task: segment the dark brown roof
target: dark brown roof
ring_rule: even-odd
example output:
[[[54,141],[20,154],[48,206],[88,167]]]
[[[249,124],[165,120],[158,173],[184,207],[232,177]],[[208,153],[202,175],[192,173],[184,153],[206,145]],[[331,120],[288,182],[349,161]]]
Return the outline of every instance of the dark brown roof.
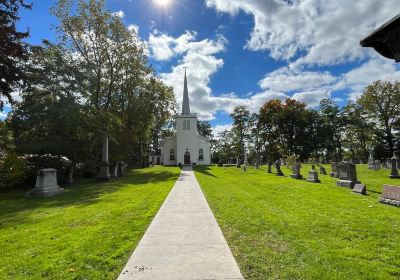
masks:
[[[369,35],[359,42],[362,47],[372,47],[379,53],[383,56],[388,58],[393,59],[395,55],[392,50],[387,43],[388,35],[393,31],[398,29],[400,33],[400,14],[399,14],[393,18],[375,30]]]

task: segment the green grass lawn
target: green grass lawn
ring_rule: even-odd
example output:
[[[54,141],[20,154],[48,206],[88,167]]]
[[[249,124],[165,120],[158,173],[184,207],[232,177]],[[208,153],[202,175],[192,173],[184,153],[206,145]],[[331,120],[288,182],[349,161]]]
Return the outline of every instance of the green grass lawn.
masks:
[[[74,185],[68,188],[62,196],[44,199],[26,199],[23,192],[0,194],[0,279],[113,279],[117,277],[175,182],[180,172],[180,168],[154,167],[145,169],[131,171],[128,176],[108,183],[100,183],[93,181]]]
[[[196,176],[246,279],[400,279],[400,208],[379,204],[378,200],[383,184],[388,183],[400,185],[400,180],[389,180],[389,170],[367,170],[366,165],[357,165],[359,181],[367,185],[368,195],[363,196],[352,193],[349,189],[336,187],[336,179],[320,174],[321,184],[308,183],[304,180],[297,180],[286,177],[279,177],[265,172],[265,168],[258,170],[251,168],[246,172],[236,168],[210,167],[196,167]],[[308,164],[301,169],[304,178],[310,168]],[[290,170],[283,168],[285,175],[290,175]],[[327,167],[328,174],[331,167]]]

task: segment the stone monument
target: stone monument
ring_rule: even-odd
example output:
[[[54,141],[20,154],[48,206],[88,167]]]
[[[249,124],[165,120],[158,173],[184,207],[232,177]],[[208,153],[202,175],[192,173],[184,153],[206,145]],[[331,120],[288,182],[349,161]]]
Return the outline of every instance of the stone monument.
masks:
[[[267,173],[272,173],[272,163],[268,163]]]
[[[103,145],[102,152],[102,161],[100,164],[100,170],[98,176],[97,175],[98,180],[105,181],[107,181],[111,179],[111,177],[109,171],[108,152],[108,136],[104,133],[102,136],[102,147]]]
[[[283,171],[282,173],[280,166],[281,168],[280,160],[277,160],[275,163],[276,172],[276,176],[284,176]]]
[[[303,177],[300,173],[301,165],[299,162],[295,162],[292,166],[292,171],[291,178],[298,179],[303,179]]]
[[[318,178],[318,173],[315,169],[315,165],[312,165],[312,171],[311,169],[308,173],[308,177],[307,180],[309,182],[316,183],[320,183],[320,180]]]
[[[37,174],[36,183],[34,187],[31,191],[27,192],[26,193],[26,197],[50,197],[58,195],[63,193],[64,192],[64,188],[60,188],[57,184],[57,169],[48,168],[47,169],[43,169],[39,170]]]
[[[336,162],[332,162],[331,164],[331,168],[330,177],[333,177],[338,178],[338,170],[337,172],[338,167],[338,163]]]
[[[373,153],[372,148],[369,153],[368,164],[368,169],[372,169],[374,168],[374,164]]]
[[[397,169],[397,155],[394,151],[393,156],[391,160],[391,173],[389,177],[389,178],[394,179],[399,179],[400,177],[399,173]]]
[[[383,188],[381,196],[379,199],[379,202],[386,204],[393,205],[399,207],[400,207],[400,186],[386,185],[384,185]]]
[[[320,170],[320,174],[325,175],[327,175],[326,169],[321,165],[319,166]]]
[[[366,186],[362,184],[355,184],[355,185],[352,191],[355,193],[363,195],[366,195],[367,193]]]
[[[361,182],[357,180],[357,175],[356,168],[355,164],[347,161],[346,161],[339,163],[338,168],[339,180],[336,182],[337,186],[345,187],[349,188],[353,188],[355,184],[360,184]]]
[[[374,160],[373,167],[373,169],[377,171],[380,170],[381,164],[380,165],[380,160]]]

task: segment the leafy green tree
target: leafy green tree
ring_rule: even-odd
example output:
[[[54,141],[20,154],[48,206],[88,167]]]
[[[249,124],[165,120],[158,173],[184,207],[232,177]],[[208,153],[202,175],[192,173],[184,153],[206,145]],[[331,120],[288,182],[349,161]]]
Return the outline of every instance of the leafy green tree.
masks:
[[[344,145],[350,152],[353,158],[360,158],[363,162],[367,162],[369,155],[369,149],[373,146],[374,142],[374,128],[372,124],[368,122],[366,116],[365,118],[363,110],[358,104],[354,103],[350,103],[344,107],[343,112],[347,123],[346,128],[344,131],[344,137],[343,141]]]
[[[29,32],[20,32],[16,30],[16,23],[19,19],[18,12],[20,8],[31,9],[31,4],[27,4],[22,0],[2,0],[0,3],[0,110],[2,110],[4,105],[3,97],[7,99],[9,103],[13,103],[12,94],[14,87],[18,85],[23,78],[23,73],[22,62],[26,61],[28,57],[27,48],[26,44],[22,40],[29,36]]]
[[[361,97],[357,101],[357,103],[365,113],[365,116],[369,123],[373,125],[375,133],[379,138],[385,142],[391,155],[393,153],[395,140],[394,131],[400,124],[400,82],[376,81],[366,87]]]
[[[326,138],[325,147],[327,152],[327,156],[336,161],[340,161],[343,159],[342,138],[343,134],[342,131],[346,124],[346,121],[342,111],[339,107],[333,100],[329,99],[323,99],[320,103],[320,112],[322,119],[323,124],[322,131]]]
[[[211,124],[209,121],[198,121],[197,124],[198,131],[199,135],[205,138],[210,139],[212,138],[213,134],[213,132]]]
[[[230,116],[233,120],[233,124],[232,131],[234,138],[234,149],[236,153],[237,163],[239,166],[240,162],[240,156],[244,161],[244,145],[245,141],[249,139],[250,135],[250,113],[246,106],[240,105],[234,108]]]

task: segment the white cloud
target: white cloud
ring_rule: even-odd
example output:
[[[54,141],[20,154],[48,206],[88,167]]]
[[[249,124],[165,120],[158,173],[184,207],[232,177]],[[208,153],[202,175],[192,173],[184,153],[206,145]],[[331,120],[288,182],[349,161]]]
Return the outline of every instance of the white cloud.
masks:
[[[111,13],[114,14],[112,15],[119,17],[120,18],[124,18],[125,17],[125,13],[121,10],[120,10],[116,12]]]
[[[164,33],[160,33],[159,31],[155,30],[149,36],[148,44],[150,50],[150,54],[155,60],[162,61],[168,60],[177,55],[181,54],[185,52],[190,48],[189,43],[195,39],[196,34],[195,32],[187,31],[179,37],[175,38]]]
[[[131,30],[135,31],[136,34],[140,33],[139,32],[139,26],[134,24],[130,24],[128,27],[128,30],[133,31]]]
[[[223,125],[217,125],[212,128],[213,130],[213,134],[214,138],[218,138],[219,134],[225,131],[227,131],[231,130],[232,126],[231,124],[225,124]]]
[[[371,55],[376,56],[373,52],[360,47],[358,42],[374,29],[382,24],[398,13],[393,7],[398,6],[398,0],[368,0],[358,1],[338,0],[334,1],[318,0],[298,0],[288,1],[266,0],[206,0],[206,4],[217,11],[235,15],[241,10],[254,17],[254,27],[246,47],[252,50],[266,50],[273,59],[294,59],[293,66],[314,64],[323,65],[332,65],[355,60]]]
[[[385,59],[373,59],[366,62],[360,66],[351,70],[347,73],[343,74],[340,80],[332,89],[335,90],[350,89],[349,98],[350,101],[355,101],[362,93],[365,87],[369,84],[377,80],[392,81],[400,80],[400,71],[394,62],[389,61]]]
[[[270,89],[270,90],[287,92],[301,89],[304,90],[312,90],[317,88],[324,87],[328,86],[336,81],[336,78],[327,72],[312,72],[306,71],[292,70],[286,67],[283,67],[266,75],[259,83],[260,87],[264,89]]]

